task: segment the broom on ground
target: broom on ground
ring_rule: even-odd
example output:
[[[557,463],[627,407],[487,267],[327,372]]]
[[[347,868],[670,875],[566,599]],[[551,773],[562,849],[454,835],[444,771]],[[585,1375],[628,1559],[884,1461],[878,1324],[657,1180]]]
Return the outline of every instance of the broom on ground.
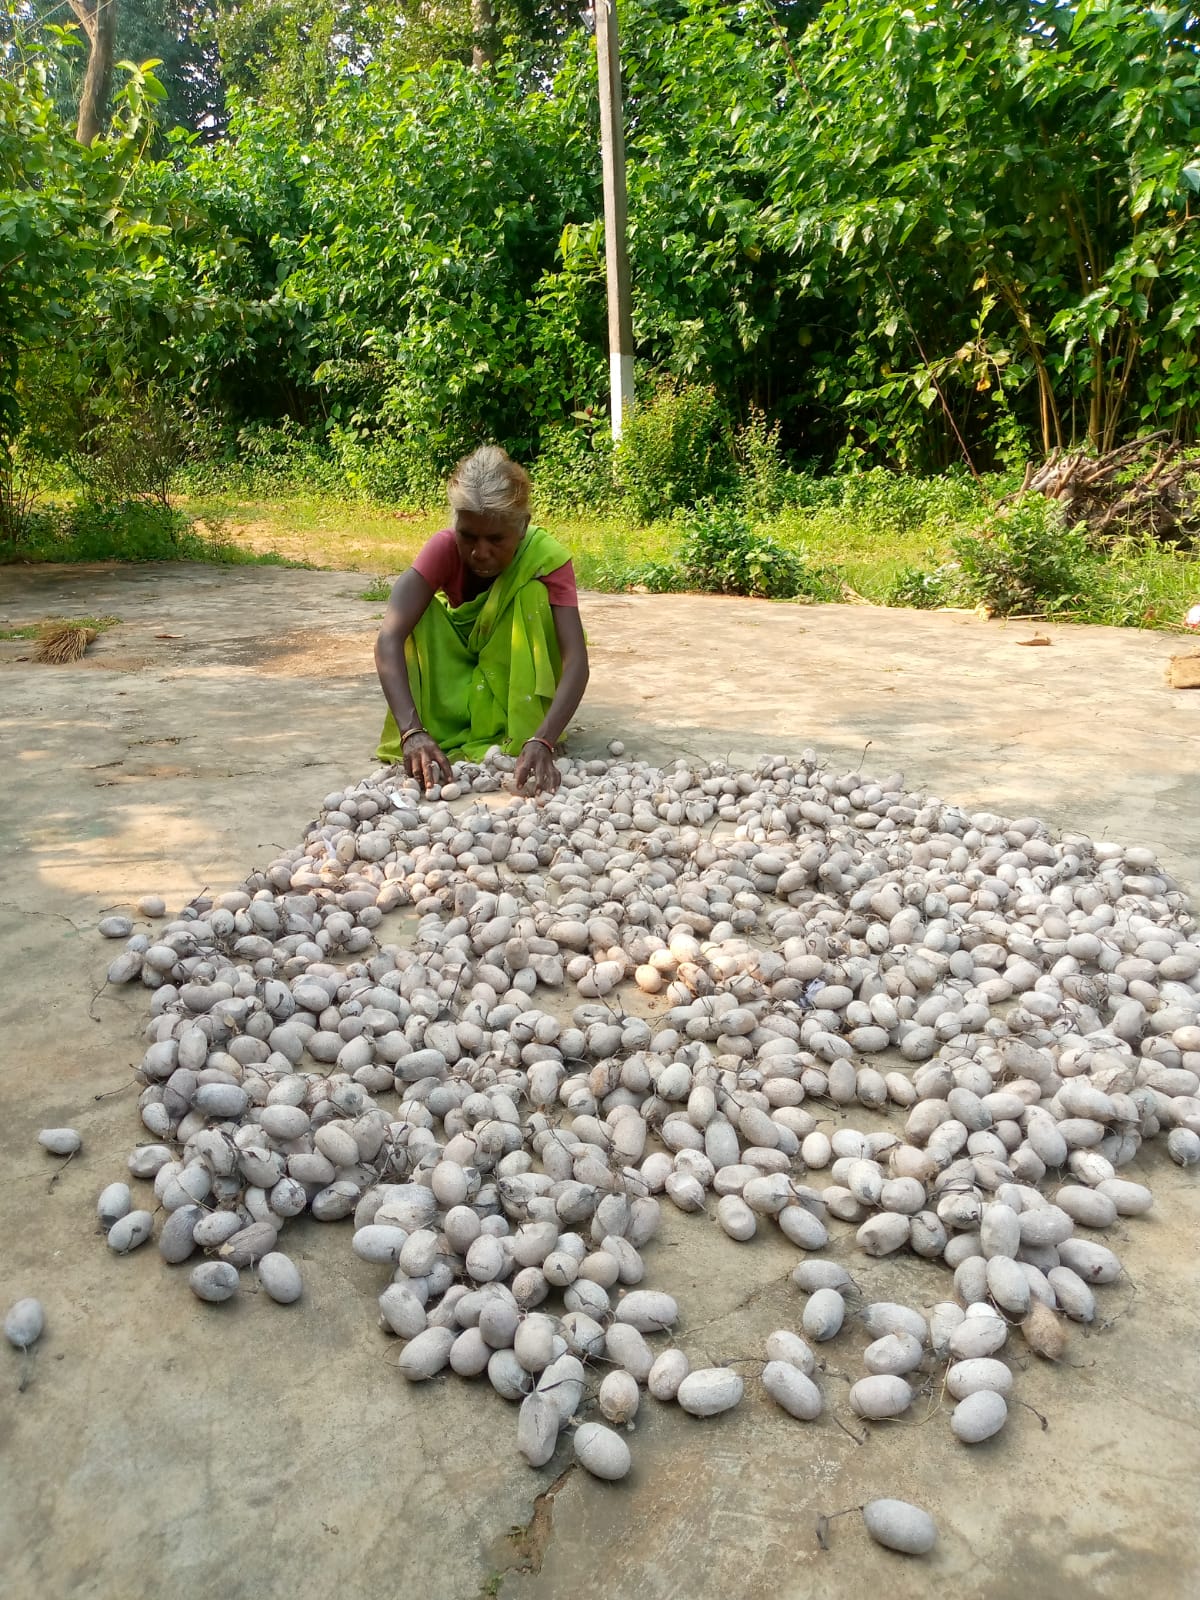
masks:
[[[82,657],[88,647],[98,636],[97,629],[74,623],[48,622],[39,627],[36,655],[38,661],[54,664],[63,664],[76,661]]]

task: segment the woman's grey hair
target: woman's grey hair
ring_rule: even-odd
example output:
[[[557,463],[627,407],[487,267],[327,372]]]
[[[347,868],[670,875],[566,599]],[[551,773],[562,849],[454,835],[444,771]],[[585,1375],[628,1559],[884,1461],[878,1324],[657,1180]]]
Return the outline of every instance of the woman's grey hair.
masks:
[[[452,510],[481,516],[518,518],[528,514],[531,489],[530,477],[500,446],[484,445],[459,462],[449,480],[448,499]]]

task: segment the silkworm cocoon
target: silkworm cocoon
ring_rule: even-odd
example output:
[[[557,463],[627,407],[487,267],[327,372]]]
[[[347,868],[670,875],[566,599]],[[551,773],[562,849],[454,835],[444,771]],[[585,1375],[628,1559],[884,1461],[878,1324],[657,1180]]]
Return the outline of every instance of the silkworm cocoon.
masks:
[[[518,1415],[517,1447],[531,1467],[540,1467],[550,1460],[556,1446],[561,1425],[561,1419],[557,1408],[548,1397],[535,1391],[526,1395],[522,1401]]]
[[[159,1234],[159,1249],[163,1259],[169,1264],[180,1264],[191,1256],[197,1247],[193,1231],[206,1215],[200,1206],[191,1205],[181,1207],[170,1213]]]
[[[1117,1209],[1113,1200],[1099,1190],[1084,1186],[1064,1185],[1055,1194],[1055,1203],[1077,1224],[1085,1227],[1102,1229],[1110,1226],[1116,1221]]]
[[[505,1253],[498,1239],[490,1235],[482,1234],[469,1247],[466,1258],[466,1270],[469,1277],[477,1283],[491,1282],[501,1277],[505,1269]]]
[[[792,1280],[801,1291],[810,1294],[821,1288],[841,1290],[852,1285],[850,1275],[845,1269],[836,1263],[822,1260],[808,1260],[800,1263],[792,1272]]]
[[[446,1368],[456,1336],[451,1329],[430,1326],[410,1340],[406,1345],[397,1364],[402,1375],[411,1382],[424,1381],[432,1378]]]
[[[1153,1193],[1147,1186],[1130,1181],[1115,1178],[1102,1180],[1095,1191],[1112,1201],[1119,1216],[1143,1216],[1153,1206]]]
[[[951,1419],[951,1428],[957,1438],[965,1444],[979,1443],[993,1436],[1001,1430],[1007,1420],[1008,1408],[1004,1396],[994,1390],[980,1389],[968,1395],[955,1406]]]
[[[748,1206],[759,1215],[776,1216],[792,1201],[792,1189],[790,1180],[784,1172],[752,1178],[744,1187],[742,1197]]]
[[[558,1239],[558,1227],[555,1221],[541,1221],[523,1223],[513,1236],[513,1258],[519,1266],[540,1266],[555,1249]]]
[[[368,1222],[367,1226],[356,1230],[350,1246],[360,1261],[372,1261],[381,1266],[396,1266],[408,1240],[408,1234],[400,1227],[390,1227],[384,1222]],[[432,1257],[428,1265],[432,1267]]]
[[[308,1113],[302,1107],[283,1104],[269,1104],[261,1109],[259,1116],[260,1124],[272,1139],[288,1142],[300,1139],[309,1131],[311,1125]]]
[[[190,1275],[189,1284],[196,1297],[208,1303],[219,1303],[229,1300],[238,1290],[240,1281],[237,1269],[228,1263],[219,1261],[206,1261],[195,1267]]]
[[[608,1328],[605,1337],[605,1348],[608,1359],[629,1371],[639,1383],[645,1382],[654,1363],[654,1355],[639,1330],[627,1324],[616,1322]]]
[[[520,1319],[520,1311],[514,1302],[497,1298],[486,1303],[480,1314],[478,1325],[480,1333],[490,1350],[512,1347]]]
[[[664,1187],[668,1197],[678,1209],[685,1212],[696,1212],[703,1209],[705,1200],[705,1190],[697,1178],[687,1173],[673,1172],[667,1179]]]
[[[557,1320],[539,1313],[533,1313],[524,1317],[519,1324],[514,1335],[513,1346],[516,1356],[527,1372],[535,1375],[543,1371],[553,1357],[553,1348]]]
[[[631,1466],[631,1457],[627,1444],[617,1433],[599,1423],[589,1422],[583,1424],[576,1430],[573,1443],[576,1458],[581,1466],[593,1476],[606,1481],[620,1480],[628,1474]]]
[[[194,1109],[205,1117],[220,1120],[232,1120],[242,1117],[249,1103],[247,1093],[240,1085],[215,1082],[202,1084],[197,1088],[193,1101]]]
[[[598,1399],[601,1412],[609,1421],[619,1425],[625,1425],[631,1422],[637,1413],[640,1396],[637,1382],[630,1373],[623,1370],[615,1370],[608,1373],[601,1383]]]
[[[777,1213],[776,1222],[787,1239],[801,1249],[816,1250],[825,1248],[829,1241],[828,1231],[824,1223],[806,1205],[790,1204]]]
[[[811,1376],[815,1367],[815,1356],[806,1342],[794,1333],[787,1330],[776,1330],[766,1340],[766,1354],[768,1362],[786,1362],[795,1367],[807,1376]]]
[[[73,1155],[81,1149],[82,1139],[76,1130],[69,1128],[45,1128],[38,1134],[38,1141],[49,1153],[59,1156]]]
[[[757,1220],[754,1211],[745,1203],[740,1194],[729,1193],[722,1196],[716,1207],[716,1220],[728,1237],[738,1242],[746,1242],[753,1238],[757,1230]]]
[[[832,1148],[830,1138],[820,1130],[814,1130],[803,1139],[801,1146],[801,1156],[805,1166],[811,1170],[821,1170],[829,1166],[832,1158]]]
[[[19,1349],[28,1349],[40,1338],[45,1326],[44,1310],[40,1302],[31,1296],[15,1301],[5,1316],[4,1333],[10,1344]]]
[[[1022,1317],[1028,1313],[1031,1297],[1029,1281],[1019,1263],[1006,1257],[997,1255],[988,1260],[986,1271],[988,1292],[997,1306],[1015,1316]]]
[[[991,1356],[1005,1344],[1009,1325],[989,1307],[981,1303],[979,1309],[985,1313],[981,1315],[965,1315],[963,1321],[950,1334],[947,1343],[948,1353],[958,1359],[968,1359]]]
[[[867,1305],[862,1316],[864,1328],[872,1338],[877,1339],[889,1334],[907,1333],[924,1345],[928,1335],[928,1327],[925,1317],[913,1308],[893,1302],[874,1302]]]
[[[679,1387],[690,1370],[688,1359],[682,1350],[672,1348],[664,1351],[655,1359],[647,1378],[647,1388],[655,1399],[665,1402],[676,1399]]]
[[[569,1311],[581,1311],[598,1320],[607,1317],[611,1308],[608,1292],[598,1283],[591,1280],[577,1277],[563,1295],[563,1305]]]
[[[831,1288],[820,1288],[811,1295],[804,1309],[802,1320],[805,1333],[816,1342],[825,1342],[833,1338],[840,1332],[845,1316],[845,1303],[838,1291]]]
[[[308,1206],[307,1192],[302,1184],[290,1177],[284,1176],[271,1189],[268,1196],[270,1210],[276,1217],[287,1218],[300,1215]]]
[[[872,1217],[857,1230],[856,1239],[859,1246],[867,1255],[879,1257],[892,1254],[909,1242],[910,1226],[908,1215],[885,1212]]]
[[[683,1379],[676,1392],[676,1398],[681,1408],[695,1417],[709,1417],[730,1409],[739,1403],[744,1393],[744,1383],[741,1376],[727,1368],[706,1368],[690,1372]]]
[[[449,1365],[456,1374],[463,1377],[478,1377],[487,1369],[493,1349],[485,1342],[479,1326],[471,1326],[457,1334],[449,1351]]]
[[[985,1205],[980,1221],[981,1252],[985,1259],[996,1254],[1015,1258],[1020,1246],[1020,1227],[1017,1213],[1010,1207],[997,1202]]]
[[[1020,1212],[1018,1219],[1021,1247],[1057,1246],[1065,1239],[1070,1237],[1074,1228],[1074,1221],[1062,1208],[1052,1203]]]
[[[861,1379],[852,1386],[849,1395],[849,1403],[855,1414],[873,1420],[895,1417],[903,1413],[912,1402],[913,1389],[901,1376],[878,1374]]]
[[[864,1353],[864,1363],[869,1373],[902,1376],[920,1365],[923,1354],[923,1347],[920,1341],[907,1333],[885,1335],[868,1346]]]
[[[809,1376],[789,1361],[771,1360],[763,1368],[762,1381],[767,1394],[788,1414],[801,1420],[813,1420],[819,1416],[823,1408],[823,1399],[819,1389]]]
[[[239,1268],[251,1265],[274,1248],[278,1235],[278,1230],[273,1224],[266,1222],[255,1222],[243,1228],[234,1234],[219,1247],[218,1254],[219,1258]]]
[[[294,1303],[300,1299],[302,1292],[302,1280],[300,1272],[291,1258],[282,1252],[272,1251],[261,1257],[256,1268],[259,1280],[270,1299],[279,1304],[286,1305]]]
[[[119,1254],[127,1253],[145,1243],[153,1234],[153,1216],[149,1211],[137,1210],[128,1213],[117,1221],[108,1231],[107,1240],[110,1249]]]
[[[1084,1323],[1090,1323],[1095,1320],[1096,1308],[1095,1298],[1089,1286],[1077,1272],[1064,1265],[1052,1267],[1046,1274],[1049,1283],[1055,1294],[1058,1305],[1064,1314],[1072,1320]]]
[[[929,1342],[932,1353],[941,1359],[948,1352],[950,1336],[965,1321],[965,1312],[962,1307],[952,1302],[941,1302],[932,1308],[929,1315]]]
[[[129,1185],[119,1182],[107,1185],[97,1200],[97,1214],[102,1225],[107,1229],[132,1209],[132,1199]]]
[[[534,1381],[530,1374],[523,1368],[514,1351],[509,1349],[494,1351],[488,1362],[487,1371],[488,1379],[496,1393],[510,1402],[520,1401],[531,1389]]]
[[[237,1211],[228,1210],[211,1212],[202,1216],[193,1229],[193,1239],[198,1247],[207,1250],[216,1249],[246,1225],[245,1218]]]
[[[1122,1270],[1119,1258],[1108,1248],[1088,1240],[1073,1238],[1064,1241],[1059,1247],[1060,1263],[1071,1270],[1087,1283],[1111,1283],[1119,1276]]]
[[[987,1263],[983,1255],[972,1255],[958,1263],[954,1270],[954,1284],[955,1292],[964,1305],[971,1305],[987,1299]]]
[[[658,1333],[674,1326],[679,1316],[678,1305],[672,1296],[660,1292],[644,1290],[633,1290],[618,1301],[615,1314],[617,1322],[628,1324],[642,1333]]]
[[[930,1551],[936,1541],[936,1527],[931,1517],[920,1508],[896,1499],[876,1499],[863,1506],[864,1523],[871,1537],[885,1547],[904,1554],[923,1555]]]
[[[574,1415],[582,1402],[585,1386],[584,1367],[577,1357],[565,1353],[552,1362],[544,1370],[537,1382],[537,1390],[548,1398],[557,1410],[560,1418],[564,1423]]]
[[[1012,1390],[1012,1374],[1010,1369],[998,1360],[987,1358],[959,1361],[948,1369],[946,1377],[946,1388],[954,1399],[961,1400],[980,1390],[992,1390],[1006,1397]]]
[[[1035,1300],[1021,1325],[1026,1342],[1035,1353],[1048,1360],[1059,1360],[1065,1352],[1069,1337],[1066,1323],[1045,1303]]]

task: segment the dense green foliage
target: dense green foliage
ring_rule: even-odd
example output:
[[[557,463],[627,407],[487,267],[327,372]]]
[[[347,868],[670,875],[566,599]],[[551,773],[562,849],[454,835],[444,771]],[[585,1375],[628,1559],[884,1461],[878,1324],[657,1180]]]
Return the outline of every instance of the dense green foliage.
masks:
[[[622,9],[635,331],[643,404],[615,455],[606,441],[607,361],[594,44],[577,11],[556,0],[513,0],[485,42],[495,61],[473,68],[472,6],[285,0],[119,0],[120,51],[155,65],[119,68],[108,135],[83,151],[71,131],[82,53],[69,30],[42,25],[27,0],[11,0],[0,51],[0,517],[12,538],[46,462],[94,503],[165,499],[181,471],[280,483],[298,478],[381,501],[426,500],[458,453],[488,437],[537,462],[544,498],[565,507],[615,508],[640,521],[716,499],[731,508],[716,567],[737,566],[746,524],[803,509],[815,472],[883,466],[903,471],[1018,469],[1028,456],[1071,440],[1099,449],[1144,430],[1193,441],[1200,423],[1200,27],[1195,10],[1111,0],[796,0],[745,7],[716,0],[641,0]],[[959,551],[959,574],[1011,595],[1072,585],[1023,546],[1014,524],[987,554]],[[946,575],[925,567],[895,577],[897,599],[945,595]],[[889,478],[888,516],[903,516],[903,479]],[[770,593],[796,577],[752,580]]]

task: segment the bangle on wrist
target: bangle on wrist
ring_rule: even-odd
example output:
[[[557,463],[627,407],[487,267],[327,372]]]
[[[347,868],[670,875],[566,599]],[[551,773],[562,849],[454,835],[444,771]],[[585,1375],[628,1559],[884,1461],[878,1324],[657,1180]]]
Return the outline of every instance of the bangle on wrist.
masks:
[[[530,743],[538,743],[545,747],[552,757],[555,753],[554,744],[539,736],[532,736],[525,741],[526,746]]]
[[[407,740],[414,735],[426,733],[424,729],[420,724],[418,724],[401,732],[400,737],[402,749]]]

